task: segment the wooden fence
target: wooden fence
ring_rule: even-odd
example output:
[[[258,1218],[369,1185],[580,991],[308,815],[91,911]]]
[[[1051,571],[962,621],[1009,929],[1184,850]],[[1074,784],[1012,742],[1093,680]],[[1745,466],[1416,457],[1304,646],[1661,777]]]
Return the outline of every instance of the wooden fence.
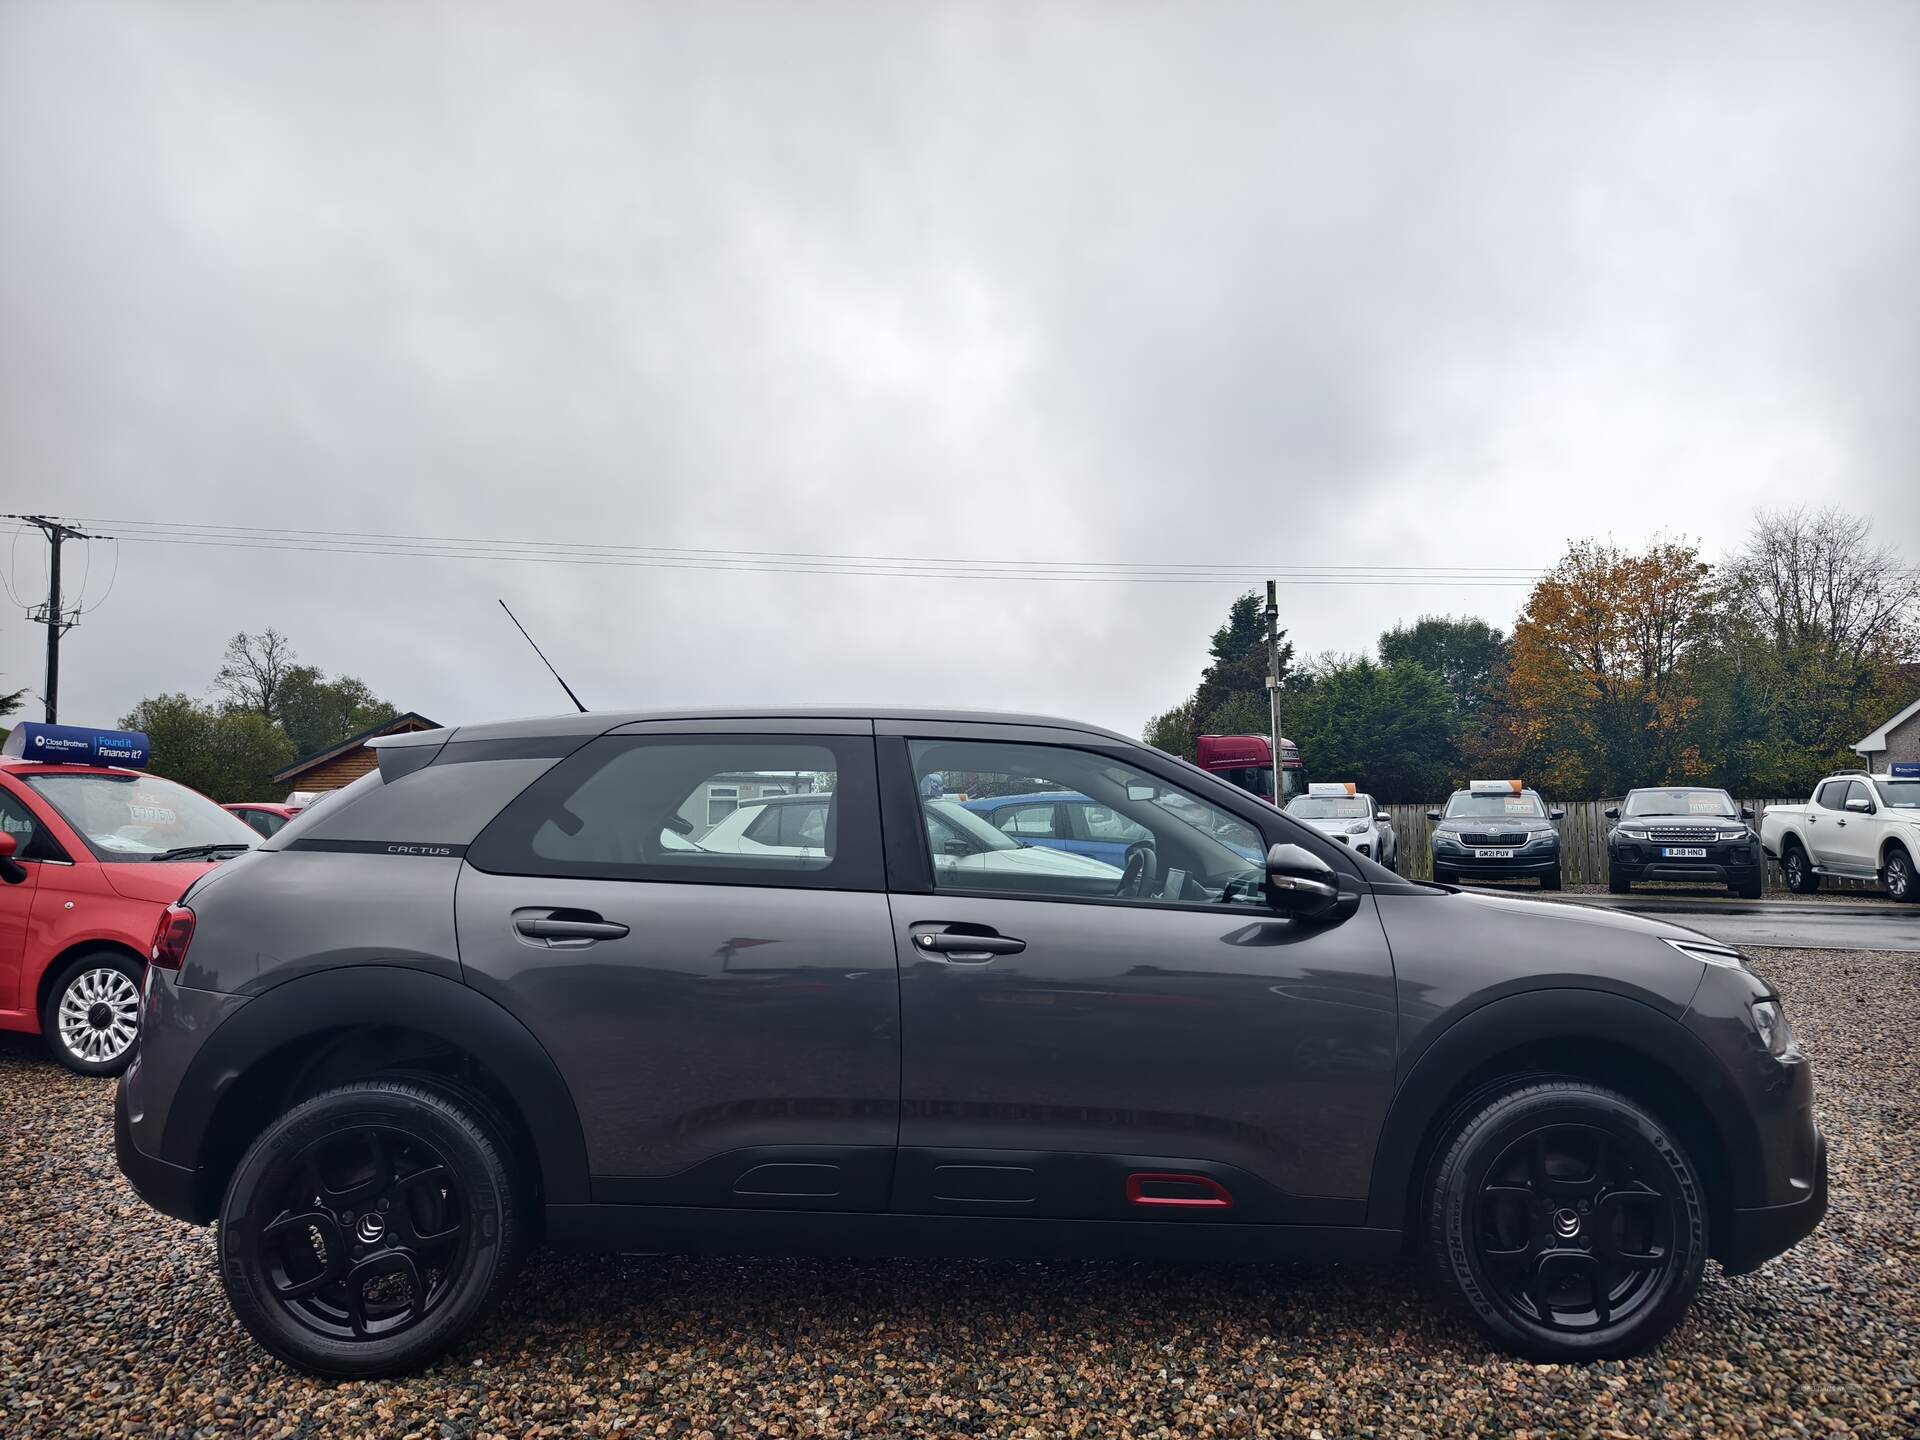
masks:
[[[1558,824],[1562,842],[1562,871],[1564,884],[1607,884],[1608,875],[1606,836],[1613,823],[1603,813],[1607,807],[1621,803],[1615,799],[1564,803],[1565,817]],[[1431,879],[1430,837],[1433,825],[1425,816],[1428,809],[1445,808],[1443,802],[1437,805],[1394,804],[1387,807],[1399,841],[1400,873],[1419,879]],[[1874,891],[1879,887],[1869,882],[1822,877],[1821,887],[1849,891]],[[1770,861],[1765,866],[1764,890],[1768,893],[1788,893],[1777,864]],[[1754,811],[1753,825],[1756,831],[1767,806],[1777,804],[1801,804],[1804,800],[1773,800],[1740,801]]]

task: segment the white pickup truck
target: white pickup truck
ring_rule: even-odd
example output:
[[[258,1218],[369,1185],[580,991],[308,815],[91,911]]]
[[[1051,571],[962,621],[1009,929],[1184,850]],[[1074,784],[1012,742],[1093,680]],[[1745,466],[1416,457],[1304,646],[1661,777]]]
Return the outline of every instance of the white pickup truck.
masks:
[[[1803,895],[1817,890],[1821,876],[1879,880],[1895,900],[1920,903],[1920,775],[1872,776],[1855,771],[1831,776],[1818,783],[1807,804],[1768,806],[1762,817],[1760,835],[1764,852],[1780,862],[1789,890]]]

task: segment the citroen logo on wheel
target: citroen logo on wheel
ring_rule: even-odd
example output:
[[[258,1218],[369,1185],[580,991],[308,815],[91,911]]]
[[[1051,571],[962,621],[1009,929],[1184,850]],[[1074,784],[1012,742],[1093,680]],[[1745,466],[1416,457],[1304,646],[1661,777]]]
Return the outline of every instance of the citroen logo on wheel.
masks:
[[[363,1244],[373,1244],[380,1240],[384,1232],[384,1222],[376,1213],[362,1214],[355,1224],[355,1235]]]
[[[1573,1209],[1561,1208],[1554,1213],[1552,1221],[1555,1234],[1562,1239],[1573,1239],[1581,1230],[1581,1219]]]

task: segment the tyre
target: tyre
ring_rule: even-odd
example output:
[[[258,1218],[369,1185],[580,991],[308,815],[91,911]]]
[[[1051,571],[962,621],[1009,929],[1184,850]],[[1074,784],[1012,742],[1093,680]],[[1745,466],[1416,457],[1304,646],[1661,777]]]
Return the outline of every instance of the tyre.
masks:
[[[1541,889],[1551,891],[1558,891],[1562,889],[1563,882],[1561,869],[1557,868],[1541,877]]]
[[[1458,883],[1456,875],[1451,871],[1439,866],[1434,866],[1432,874],[1433,883],[1451,885]]]
[[[1625,874],[1616,868],[1610,867],[1608,883],[1610,892],[1614,894],[1628,894],[1631,890],[1631,882]]]
[[[1540,1362],[1587,1361],[1638,1354],[1658,1342],[1683,1316],[1699,1283],[1707,1252],[1707,1207],[1696,1169],[1678,1141],[1651,1113],[1624,1095],[1580,1080],[1536,1075],[1478,1097],[1440,1138],[1430,1175],[1424,1230],[1425,1258],[1443,1290],[1464,1305],[1491,1339],[1511,1352]]]
[[[1742,899],[1755,901],[1763,897],[1763,876],[1757,871],[1749,878],[1744,880],[1738,885],[1729,887],[1731,893]]]
[[[1916,876],[1915,862],[1904,848],[1896,844],[1889,850],[1883,870],[1884,884],[1891,898],[1896,901],[1909,903],[1920,902],[1920,876]]]
[[[1781,864],[1788,889],[1794,894],[1811,894],[1818,890],[1820,877],[1814,869],[1804,847],[1795,842],[1789,843],[1782,853]]]
[[[95,950],[76,957],[55,976],[47,991],[41,1014],[42,1033],[54,1056],[71,1070],[89,1076],[117,1076],[130,1064],[138,1032],[141,968],[138,962],[116,950]]]
[[[522,1224],[508,1149],[474,1108],[409,1078],[357,1082],[307,1100],[272,1122],[247,1151],[229,1183],[220,1212],[218,1247],[222,1282],[238,1319],[264,1348],[297,1369],[332,1378],[370,1378],[413,1369],[446,1350],[471,1329],[509,1281]]]

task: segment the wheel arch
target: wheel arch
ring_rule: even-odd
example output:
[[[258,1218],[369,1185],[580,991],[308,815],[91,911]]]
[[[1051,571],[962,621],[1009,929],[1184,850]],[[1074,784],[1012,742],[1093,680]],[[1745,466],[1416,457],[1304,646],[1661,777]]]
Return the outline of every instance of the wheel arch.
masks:
[[[546,1202],[578,1204],[589,1200],[584,1138],[572,1096],[552,1058],[524,1026],[504,1008],[454,979],[402,966],[363,965],[320,972],[289,981],[254,998],[222,1022],[188,1064],[169,1108],[160,1146],[164,1158],[197,1171],[195,1206],[200,1218],[211,1219],[234,1167],[255,1136],[295,1097],[373,1073],[428,1073],[484,1102],[511,1133],[505,1137],[530,1165]]]
[[[55,978],[74,960],[85,954],[98,951],[110,951],[128,959],[138,968],[147,964],[147,957],[122,940],[109,935],[94,935],[69,943],[45,964],[35,982],[33,1013],[37,1018],[42,1015]]]
[[[1422,1051],[1403,1077],[1382,1130],[1369,1192],[1368,1225],[1405,1229],[1419,1212],[1425,1169],[1441,1128],[1472,1095],[1503,1075],[1539,1071],[1577,1076],[1618,1089],[1651,1109],[1676,1130],[1700,1168],[1709,1198],[1710,1236],[1723,1237],[1738,1195],[1760,1193],[1764,1185],[1757,1130],[1737,1102],[1730,1079],[1713,1053],[1678,1020],[1648,1004],[1611,992],[1558,989],[1511,995],[1488,1003],[1459,1018]]]

